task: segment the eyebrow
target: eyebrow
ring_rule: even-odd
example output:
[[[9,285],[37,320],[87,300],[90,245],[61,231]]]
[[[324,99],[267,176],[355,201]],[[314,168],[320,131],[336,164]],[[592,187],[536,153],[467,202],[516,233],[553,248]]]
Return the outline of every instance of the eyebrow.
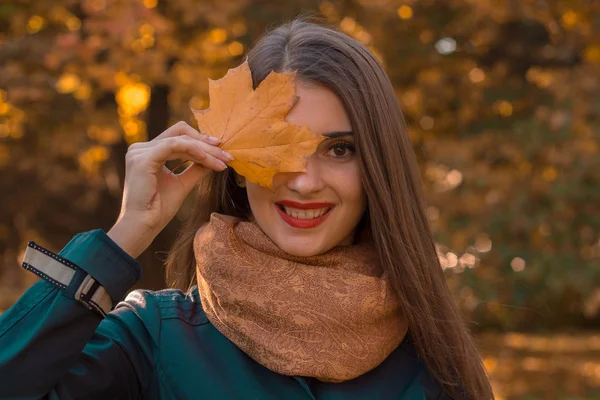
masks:
[[[322,136],[324,136],[328,138],[337,138],[345,136],[352,136],[354,132],[350,131],[332,131],[334,132],[330,132],[322,134]]]

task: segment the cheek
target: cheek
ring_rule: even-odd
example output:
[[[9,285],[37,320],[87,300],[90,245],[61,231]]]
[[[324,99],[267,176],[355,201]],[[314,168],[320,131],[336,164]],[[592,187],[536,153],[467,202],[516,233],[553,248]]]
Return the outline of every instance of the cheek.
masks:
[[[273,192],[268,189],[252,183],[248,181],[246,188],[247,192],[248,200],[253,211],[259,210],[263,207],[268,206],[273,196]]]
[[[358,207],[364,207],[366,196],[360,176],[359,168],[357,164],[350,164],[342,166],[344,168],[335,168],[330,170],[327,175],[329,179],[328,185],[333,188],[337,192],[340,199],[346,205],[350,205]]]

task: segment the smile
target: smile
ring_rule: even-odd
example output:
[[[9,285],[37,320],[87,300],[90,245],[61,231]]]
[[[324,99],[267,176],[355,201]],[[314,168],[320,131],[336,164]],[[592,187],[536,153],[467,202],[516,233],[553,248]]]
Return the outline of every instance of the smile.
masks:
[[[333,207],[325,207],[323,208],[306,210],[294,208],[276,204],[275,206],[282,219],[292,227],[301,228],[313,228],[319,225],[329,216],[330,212]]]
[[[311,219],[319,217],[328,212],[331,207],[326,207],[319,209],[305,210],[288,207],[281,205],[280,204],[280,208],[284,211],[290,216],[295,218],[306,219]]]

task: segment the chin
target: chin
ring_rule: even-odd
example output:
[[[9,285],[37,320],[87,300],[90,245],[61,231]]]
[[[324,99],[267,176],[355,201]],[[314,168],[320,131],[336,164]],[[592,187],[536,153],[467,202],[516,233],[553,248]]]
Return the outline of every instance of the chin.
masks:
[[[334,214],[321,225],[317,228],[307,229],[291,228],[276,211],[273,215],[270,209],[268,213],[253,213],[253,218],[263,231],[282,251],[293,256],[300,257],[309,257],[323,254],[335,247],[339,245],[347,245],[352,243],[353,231],[348,234],[343,235],[346,229],[350,230],[352,225],[347,222],[355,220],[352,215],[345,215],[346,223],[341,223],[339,216]]]
[[[324,253],[329,249],[325,249],[321,246],[315,246],[314,241],[307,243],[302,243],[302,241],[297,241],[287,240],[283,237],[282,240],[275,241],[278,247],[283,251],[291,255],[299,257],[308,257]]]

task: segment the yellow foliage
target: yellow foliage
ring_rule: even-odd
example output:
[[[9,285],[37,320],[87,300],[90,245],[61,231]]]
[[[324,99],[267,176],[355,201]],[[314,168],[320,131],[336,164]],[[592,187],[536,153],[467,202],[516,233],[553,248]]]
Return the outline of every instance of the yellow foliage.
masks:
[[[598,65],[600,64],[600,44],[596,44],[587,47],[584,52],[584,57],[587,62]]]
[[[147,35],[151,36],[154,35],[155,31],[154,27],[151,25],[146,23],[140,26],[139,31],[142,36]]]
[[[244,48],[243,44],[237,41],[234,41],[228,45],[228,49],[229,53],[233,56],[237,56],[242,54],[244,52]]]
[[[546,71],[536,67],[532,67],[527,71],[526,75],[526,79],[541,88],[546,88],[550,86],[554,81],[554,77],[550,71]]]
[[[361,27],[359,28],[358,28],[354,34],[355,39],[359,41],[364,44],[368,44],[371,40],[372,38],[370,34],[364,29]]]
[[[120,135],[115,128],[110,126],[106,127],[102,127],[93,125],[88,128],[87,132],[87,136],[91,139],[96,141],[102,144],[108,145],[117,143],[121,139]]]
[[[118,86],[123,86],[130,82],[132,80],[122,71],[120,71],[115,75],[114,80],[115,84]]]
[[[489,373],[493,373],[495,370],[497,366],[497,358],[496,358],[492,356],[488,356],[483,359],[484,365],[486,369]]]
[[[348,16],[344,17],[340,23],[340,27],[344,32],[349,33],[353,32],[356,27],[356,21],[352,18]]]
[[[397,9],[397,13],[400,18],[404,20],[410,19],[413,15],[413,11],[411,7],[407,5],[403,5]]]
[[[155,8],[157,6],[158,0],[143,0],[143,2],[144,6],[151,9],[151,8]]]
[[[214,29],[209,32],[208,37],[211,42],[215,44],[220,44],[226,41],[228,36],[226,31],[224,29],[219,28],[215,29]]]
[[[78,159],[80,167],[85,171],[89,173],[93,173],[97,172],[99,167],[102,163],[108,159],[110,153],[106,147],[102,146],[92,146],[80,155]]]
[[[543,179],[550,182],[555,180],[558,176],[558,172],[556,168],[551,166],[547,167],[543,170],[542,175]]]
[[[561,16],[561,21],[564,27],[569,29],[573,27],[579,22],[580,18],[579,19],[579,14],[574,11],[570,10],[566,12]]]
[[[129,144],[132,144],[138,142],[147,140],[147,133],[146,124],[141,120],[135,117],[123,117],[119,119],[124,132],[125,141]]]
[[[202,98],[198,96],[193,96],[189,103],[190,107],[194,109],[201,109],[205,108],[208,104],[209,103]]]
[[[91,8],[95,11],[100,11],[105,9],[106,5],[106,0],[91,0],[90,4]]]
[[[83,83],[76,89],[74,93],[74,97],[80,100],[83,100],[88,99],[91,95],[91,86],[87,83]]]
[[[494,103],[494,106],[493,106],[497,113],[504,117],[508,117],[512,115],[513,111],[513,107],[511,103],[510,102],[505,100],[501,100]]]
[[[475,67],[476,68],[471,69],[468,75],[470,80],[474,83],[479,83],[485,80],[485,75],[484,71],[479,68]]]
[[[81,83],[80,77],[72,73],[67,72],[62,74],[56,84],[57,91],[60,93],[71,93],[78,89]]]
[[[81,20],[78,18],[74,16],[72,16],[66,20],[66,24],[67,28],[71,31],[76,31],[80,29],[81,27]]]
[[[153,36],[148,35],[144,35],[140,40],[139,38],[140,43],[143,48],[149,48],[153,46],[155,42],[155,40]]]
[[[127,83],[118,89],[116,96],[116,99],[120,110],[124,115],[129,116],[136,115],[146,109],[148,105],[150,97],[150,88],[145,83]]]
[[[60,5],[55,5],[49,12],[47,16],[49,20],[53,21],[57,23],[64,23],[69,17],[73,16],[69,11],[62,6]]]
[[[319,10],[323,15],[328,17],[333,15],[335,12],[335,8],[331,2],[327,1],[322,1],[319,6]]]
[[[45,19],[40,16],[36,15],[34,15],[28,20],[27,27],[27,32],[31,34],[35,33],[41,30],[45,25]]]

